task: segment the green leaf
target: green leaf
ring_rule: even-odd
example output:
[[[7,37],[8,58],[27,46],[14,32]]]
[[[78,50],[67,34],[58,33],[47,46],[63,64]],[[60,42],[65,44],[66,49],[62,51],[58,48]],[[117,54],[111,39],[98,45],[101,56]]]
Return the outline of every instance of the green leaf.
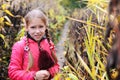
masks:
[[[70,73],[67,75],[73,80],[79,80],[74,74]]]

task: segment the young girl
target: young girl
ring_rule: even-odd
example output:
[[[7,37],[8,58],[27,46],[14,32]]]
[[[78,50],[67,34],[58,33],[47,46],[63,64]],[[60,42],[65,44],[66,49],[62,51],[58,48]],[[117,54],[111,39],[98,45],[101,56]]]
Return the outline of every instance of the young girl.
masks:
[[[11,80],[49,80],[54,77],[54,76],[59,70],[59,65],[57,63],[56,55],[53,53],[55,53],[54,49],[54,45],[50,39],[49,39],[47,27],[48,25],[47,17],[43,14],[43,12],[37,9],[35,9],[31,11],[25,16],[25,22],[26,26],[25,27],[27,34],[19,41],[15,43],[12,49],[12,51],[10,63],[8,69],[8,73]]]

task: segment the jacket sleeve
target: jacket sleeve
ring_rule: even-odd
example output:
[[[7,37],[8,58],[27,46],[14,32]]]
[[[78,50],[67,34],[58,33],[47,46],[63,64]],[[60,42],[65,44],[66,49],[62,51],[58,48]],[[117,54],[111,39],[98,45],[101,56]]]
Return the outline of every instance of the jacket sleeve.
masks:
[[[8,69],[9,78],[12,80],[34,80],[34,77],[33,79],[35,72],[36,71],[31,71],[27,72],[25,69],[24,71],[22,67],[23,55],[23,47],[21,47],[19,42],[17,42],[17,44],[16,42],[12,48],[12,51],[10,63]]]
[[[59,64],[57,62],[54,66],[49,69],[51,79],[52,78],[59,72]],[[56,53],[53,42],[51,40],[50,42],[51,46],[54,53],[56,56]]]
[[[56,64],[54,66],[49,69],[50,77],[53,78],[59,71],[59,66],[60,65]]]

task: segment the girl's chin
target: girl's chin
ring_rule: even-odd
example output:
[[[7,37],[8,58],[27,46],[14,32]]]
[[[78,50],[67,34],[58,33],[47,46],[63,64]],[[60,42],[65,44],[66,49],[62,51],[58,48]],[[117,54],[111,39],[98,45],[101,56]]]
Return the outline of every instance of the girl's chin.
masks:
[[[34,38],[36,41],[40,41],[42,37],[38,36],[36,36]]]
[[[40,37],[39,39],[35,39],[36,41],[40,41],[41,39]]]

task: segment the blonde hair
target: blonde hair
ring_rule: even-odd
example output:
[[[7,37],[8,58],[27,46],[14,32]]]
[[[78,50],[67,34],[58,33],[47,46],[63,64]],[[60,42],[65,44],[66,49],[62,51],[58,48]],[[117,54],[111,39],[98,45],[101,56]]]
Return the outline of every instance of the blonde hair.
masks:
[[[26,27],[29,25],[30,21],[34,18],[39,18],[43,21],[46,26],[48,26],[48,19],[45,14],[46,13],[44,13],[39,9],[34,9],[32,10],[26,14],[25,18],[24,16],[25,20],[25,23]]]

